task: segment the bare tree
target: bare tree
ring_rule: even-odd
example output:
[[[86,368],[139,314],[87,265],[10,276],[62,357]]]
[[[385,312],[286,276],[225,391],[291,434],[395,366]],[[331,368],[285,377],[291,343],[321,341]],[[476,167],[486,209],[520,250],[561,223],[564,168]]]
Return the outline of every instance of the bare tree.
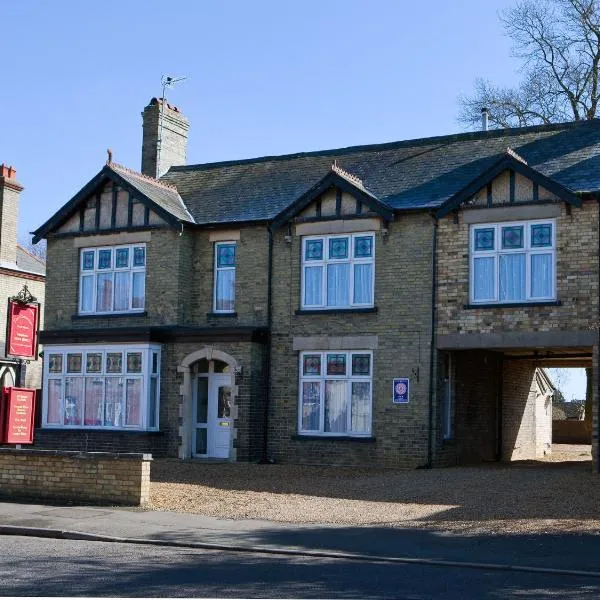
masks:
[[[22,239],[19,241],[19,245],[31,254],[45,261],[47,257],[47,248],[46,239],[42,240],[36,244],[33,244],[31,238],[27,239]]]
[[[476,79],[473,96],[459,97],[459,122],[468,127],[478,127],[481,121],[481,107],[488,108],[490,125],[497,127],[515,127],[573,120],[593,119],[598,111],[600,64],[600,0],[520,0],[514,7],[502,12],[500,17],[504,25],[506,33],[514,42],[513,55],[523,60],[521,83],[515,88],[501,88],[484,79]]]

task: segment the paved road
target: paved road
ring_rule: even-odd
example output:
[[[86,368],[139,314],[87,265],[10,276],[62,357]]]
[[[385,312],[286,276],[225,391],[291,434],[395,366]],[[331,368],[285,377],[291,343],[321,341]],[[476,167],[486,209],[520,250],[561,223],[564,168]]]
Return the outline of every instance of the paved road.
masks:
[[[90,542],[0,535],[0,596],[146,596],[249,598],[315,598],[332,597],[341,598],[454,599],[473,598],[494,600],[515,598],[531,600],[554,597],[566,600],[600,597],[600,579],[586,577],[420,565],[383,564],[342,560],[274,555],[269,556],[238,552],[219,552],[114,543]]]

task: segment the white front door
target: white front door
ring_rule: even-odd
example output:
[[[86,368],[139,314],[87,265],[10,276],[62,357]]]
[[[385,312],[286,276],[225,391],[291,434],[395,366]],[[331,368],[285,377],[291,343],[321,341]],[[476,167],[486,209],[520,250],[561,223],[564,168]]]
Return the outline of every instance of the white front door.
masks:
[[[196,375],[194,389],[192,450],[192,456],[199,457],[230,458],[231,434],[233,429],[232,404],[231,373],[221,374],[208,373]]]

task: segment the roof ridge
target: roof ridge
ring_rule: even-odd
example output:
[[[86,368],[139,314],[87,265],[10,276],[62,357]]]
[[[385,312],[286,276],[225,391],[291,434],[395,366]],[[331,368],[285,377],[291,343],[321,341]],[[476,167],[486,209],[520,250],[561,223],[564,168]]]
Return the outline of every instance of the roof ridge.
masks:
[[[163,187],[172,191],[178,192],[177,187],[173,184],[163,181],[161,181],[155,178],[126,167],[123,165],[111,161],[106,163],[108,167],[116,171],[122,171],[149,183],[151,183],[160,187]]]
[[[339,166],[338,167],[337,160],[331,165],[331,171],[337,174],[345,179],[354,185],[363,189],[365,189],[362,179]]]
[[[206,170],[215,168],[275,161],[283,161],[298,158],[349,154],[358,152],[391,150],[405,147],[424,146],[451,142],[494,138],[506,136],[520,135],[526,133],[554,131],[592,125],[596,127],[600,126],[600,119],[595,118],[589,120],[571,121],[514,128],[492,129],[485,131],[475,131],[428,137],[354,146],[276,155],[268,155],[250,158],[184,165],[171,166],[169,170],[163,177],[172,173],[199,170]]]
[[[509,146],[508,146],[506,150],[505,155],[513,158],[526,165],[528,165],[527,161],[516,152]]]

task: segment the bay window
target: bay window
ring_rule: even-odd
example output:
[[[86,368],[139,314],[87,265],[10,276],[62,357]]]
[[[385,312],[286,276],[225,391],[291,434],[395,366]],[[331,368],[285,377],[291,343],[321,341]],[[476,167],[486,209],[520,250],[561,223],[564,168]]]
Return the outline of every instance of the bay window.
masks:
[[[343,435],[368,436],[371,431],[372,380],[372,351],[355,351],[351,352],[335,351],[333,352],[302,352],[300,356],[299,415],[298,432],[302,434],[337,436]]]
[[[44,352],[44,370],[43,427],[51,427],[139,430],[154,430],[158,427],[160,347],[152,345],[74,346],[68,347],[46,346]]]
[[[303,238],[302,251],[302,292],[301,304],[302,308],[319,309],[364,307],[372,307],[374,302],[374,270],[375,238],[372,232],[348,235],[334,235]]]
[[[555,220],[537,221],[509,222],[471,226],[470,239],[470,297],[472,303],[521,303],[556,300],[556,278],[555,267],[556,263]]]
[[[126,246],[87,248],[82,249],[80,255],[79,304],[79,314],[102,314],[136,312],[144,311],[145,298],[146,249],[144,243]]]

